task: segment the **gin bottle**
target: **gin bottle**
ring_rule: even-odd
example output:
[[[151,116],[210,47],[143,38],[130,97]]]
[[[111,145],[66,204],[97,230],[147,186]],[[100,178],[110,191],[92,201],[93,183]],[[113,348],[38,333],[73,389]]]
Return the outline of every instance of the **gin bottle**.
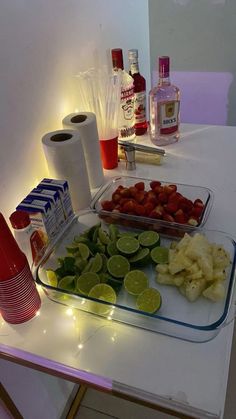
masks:
[[[133,77],[134,83],[134,107],[135,129],[135,133],[137,136],[142,135],[147,131],[146,112],[146,82],[145,78],[141,75],[139,70],[138,55],[138,49],[130,49],[128,52],[128,56],[130,69],[129,74]]]
[[[119,139],[123,141],[129,141],[135,139],[135,131],[134,108],[134,89],[133,78],[124,70],[122,49],[118,48],[111,51],[112,57],[113,71],[121,71],[121,97],[119,117],[119,125],[118,129],[119,135]]]
[[[180,97],[180,93],[179,88],[171,84],[169,76],[169,57],[165,56],[161,56],[159,59],[159,78],[158,85],[151,90],[149,94],[150,129],[150,136],[153,143],[159,146],[167,145],[176,142],[179,138],[179,119]]]

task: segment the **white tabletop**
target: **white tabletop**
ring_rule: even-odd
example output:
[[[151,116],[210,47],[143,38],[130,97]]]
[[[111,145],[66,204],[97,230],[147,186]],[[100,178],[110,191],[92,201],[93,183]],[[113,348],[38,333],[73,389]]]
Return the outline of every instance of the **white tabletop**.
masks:
[[[42,305],[39,316],[24,324],[18,325],[9,325],[1,319],[0,326],[0,352],[11,357],[32,363],[64,374],[69,378],[76,378],[109,391],[114,391],[181,412],[198,417],[223,417],[224,406],[234,323],[232,322],[222,329],[216,338],[206,343],[193,343],[174,338],[111,321],[100,319],[92,315],[51,302],[40,289],[42,297]],[[120,174],[209,187],[214,193],[214,203],[205,228],[222,230],[236,238],[235,208],[236,204],[236,188],[234,179],[236,147],[236,127],[190,125],[181,125],[181,140],[176,144],[166,147],[167,155],[162,166],[138,164],[136,171],[126,172],[124,162],[119,163],[119,169],[106,172],[106,178]]]

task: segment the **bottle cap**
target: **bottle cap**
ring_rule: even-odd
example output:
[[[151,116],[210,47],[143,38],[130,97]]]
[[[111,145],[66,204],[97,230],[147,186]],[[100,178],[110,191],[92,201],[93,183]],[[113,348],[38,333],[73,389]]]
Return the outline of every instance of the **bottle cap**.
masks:
[[[168,56],[162,56],[160,57],[159,58],[159,73],[160,77],[165,78],[169,77],[169,61],[170,61]]]
[[[30,223],[30,219],[29,215],[26,211],[18,210],[14,212],[13,212],[9,218],[12,226],[15,229],[22,229],[27,227]]]
[[[128,50],[128,59],[131,60],[135,60],[133,59],[137,60],[138,58],[138,50],[136,49],[132,49]]]
[[[123,55],[122,50],[121,48],[111,49],[112,60],[113,68],[119,68],[123,70],[124,69],[123,60]]]

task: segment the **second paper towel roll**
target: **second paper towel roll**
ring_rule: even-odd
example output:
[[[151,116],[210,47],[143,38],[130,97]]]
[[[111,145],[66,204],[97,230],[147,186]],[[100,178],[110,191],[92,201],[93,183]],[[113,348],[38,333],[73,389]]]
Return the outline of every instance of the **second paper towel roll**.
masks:
[[[82,141],[79,132],[72,130],[58,130],[56,131],[47,133],[43,136],[42,141],[44,151],[48,166],[49,173],[52,178],[66,180],[68,181],[73,207],[75,211],[77,211],[88,207],[91,201],[91,195],[87,170],[83,148]]]
[[[64,129],[73,129],[77,130],[80,134],[83,145],[86,162],[88,173],[90,185],[91,188],[96,188],[100,186],[104,181],[104,176],[103,172],[101,159],[99,139],[95,114],[91,112],[85,112],[81,113],[72,113],[65,117],[62,122]]]

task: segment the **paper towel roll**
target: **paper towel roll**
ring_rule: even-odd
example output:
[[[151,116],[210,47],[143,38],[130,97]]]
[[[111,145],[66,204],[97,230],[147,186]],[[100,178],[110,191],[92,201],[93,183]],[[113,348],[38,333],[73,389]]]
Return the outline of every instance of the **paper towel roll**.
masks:
[[[64,129],[75,129],[80,133],[83,145],[86,162],[88,173],[90,185],[91,188],[96,188],[100,186],[104,181],[104,176],[103,172],[101,159],[99,139],[95,114],[90,112],[85,112],[81,113],[72,113],[65,117],[62,122]]]
[[[43,147],[47,162],[49,171],[51,177],[57,179],[64,179],[68,181],[73,207],[75,211],[77,211],[88,207],[91,201],[91,194],[90,190],[87,170],[81,137],[78,131],[70,130],[59,130],[47,133],[43,136],[42,141]]]

